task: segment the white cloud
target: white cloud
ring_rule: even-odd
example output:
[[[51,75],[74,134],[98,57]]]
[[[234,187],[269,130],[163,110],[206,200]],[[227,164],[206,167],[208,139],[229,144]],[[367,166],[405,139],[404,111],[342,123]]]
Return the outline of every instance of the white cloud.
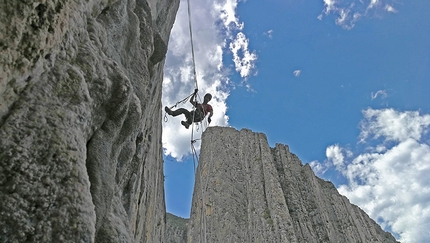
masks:
[[[385,7],[385,10],[388,12],[397,13],[397,10],[393,7],[392,6],[387,4]]]
[[[314,161],[312,165],[317,173],[325,172],[331,165],[347,179],[348,184],[339,186],[338,191],[349,198],[351,202],[358,205],[383,227],[397,234],[400,241],[405,243],[422,242],[430,242],[430,234],[428,230],[430,226],[430,147],[427,143],[420,141],[426,134],[430,125],[430,115],[421,115],[417,112],[407,111],[396,111],[392,109],[376,110],[368,109],[363,111],[364,119],[362,123],[362,141],[367,145],[366,152],[359,152],[357,156],[343,155],[347,151],[338,144],[327,147],[327,161],[319,165]],[[383,138],[379,140],[372,139]],[[368,139],[364,141],[364,137]]]
[[[191,2],[191,16],[195,57],[195,69],[200,98],[200,103],[205,93],[209,92],[214,96],[210,103],[214,109],[211,125],[228,126],[228,121],[226,100],[229,94],[229,70],[223,65],[223,58],[229,50],[230,43],[234,43],[237,48],[237,55],[232,57],[237,63],[236,70],[245,78],[252,73],[257,56],[248,50],[248,40],[244,34],[237,34],[244,26],[236,16],[236,8],[239,0],[203,0]],[[181,0],[175,23],[171,32],[165,66],[163,86],[163,95],[162,102],[164,106],[171,106],[191,94],[195,88],[193,61],[191,53],[187,0]],[[180,124],[180,120],[185,120],[183,116],[174,117],[168,116],[168,122],[163,122],[163,145],[165,154],[180,160],[191,153],[191,131],[186,129]],[[200,138],[203,126],[194,132],[195,137]],[[189,110],[193,107],[187,102],[180,106]],[[197,149],[199,149],[199,143],[195,143]],[[163,117],[165,112],[163,107]]]
[[[325,7],[326,5],[325,13],[327,14],[332,11],[336,11],[337,7],[336,9],[335,3],[336,4],[335,0],[323,0],[324,2]]]
[[[380,0],[371,0],[367,8],[367,9],[371,9],[377,7],[379,4],[380,6]]]
[[[254,67],[257,56],[254,52],[251,53],[248,48],[249,41],[243,33],[239,32],[234,40],[230,43],[230,47],[229,47],[233,54],[233,60],[235,64],[236,71],[240,74],[242,78],[246,78],[250,76]]]
[[[418,111],[408,111],[402,112],[391,109],[374,110],[369,108],[369,109],[362,111],[365,118],[361,123],[361,132],[360,136],[362,141],[373,135],[375,139],[383,137],[388,141],[395,141],[399,142],[411,138],[416,140],[420,140],[422,134],[427,131],[427,128],[430,124],[430,115],[425,115],[421,116]]]
[[[386,98],[387,96],[387,94],[385,90],[380,90],[375,93],[372,92],[371,95],[371,100],[373,100],[377,98],[379,96],[383,97],[381,98]]]
[[[375,14],[379,16],[384,11],[393,13],[397,12],[392,3],[396,0],[348,0],[350,1],[342,0],[323,0],[324,4],[324,9],[318,17],[319,20],[322,20],[324,16],[333,15],[337,16],[335,20],[335,23],[345,29],[352,29],[360,18],[368,16]]]
[[[300,76],[301,72],[301,70],[295,70],[294,72],[293,70],[293,75],[296,77]]]
[[[336,24],[343,26],[347,26],[347,19],[349,16],[348,17],[350,10],[348,9],[339,9],[338,14],[339,12],[339,16],[336,20]]]
[[[236,10],[238,2],[237,0],[228,0],[224,1],[220,1],[222,2],[214,1],[213,2],[214,9],[220,13],[220,18],[227,29],[234,28],[242,29],[243,27],[243,23],[240,23],[239,19],[236,16]]]
[[[327,170],[328,169],[326,165],[318,162],[319,161],[313,161],[309,163],[309,164],[314,172],[319,175],[322,174],[324,174]]]
[[[273,30],[269,30],[269,31],[263,33],[263,34],[268,36],[268,38],[272,39],[273,37]]]
[[[392,231],[400,234],[400,242],[430,242],[430,237],[428,230],[430,227],[430,181],[428,176],[430,172],[430,146],[418,143],[415,139],[408,139],[401,142],[384,153],[374,153],[364,154],[354,160],[346,169],[348,175],[349,185],[343,185],[339,187],[339,192],[347,197],[354,203],[358,205],[370,215],[374,219],[382,219],[382,225],[391,227]]]
[[[344,157],[342,153],[342,148],[338,145],[331,145],[333,146],[329,146],[326,150],[326,156],[328,159],[328,160],[332,162],[335,167],[339,168],[343,167],[344,163]]]

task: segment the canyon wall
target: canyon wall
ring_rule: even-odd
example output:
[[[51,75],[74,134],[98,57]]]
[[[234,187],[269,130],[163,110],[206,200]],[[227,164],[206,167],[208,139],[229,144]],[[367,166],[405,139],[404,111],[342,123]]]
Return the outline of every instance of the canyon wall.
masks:
[[[163,165],[161,135],[161,92],[164,61],[170,33],[179,4],[179,0],[34,0],[0,1],[0,225],[0,242],[165,242],[165,208],[163,182]]]

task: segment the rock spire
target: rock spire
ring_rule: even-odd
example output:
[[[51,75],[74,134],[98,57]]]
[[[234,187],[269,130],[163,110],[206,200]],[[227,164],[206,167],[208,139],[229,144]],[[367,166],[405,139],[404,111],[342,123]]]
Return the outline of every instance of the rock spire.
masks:
[[[270,148],[265,135],[245,129],[238,131],[232,128],[220,127],[210,127],[204,133],[192,204],[192,210],[190,219],[188,223],[188,242],[313,242],[317,243],[326,242],[397,242],[391,234],[386,232],[363,211],[358,207],[350,203],[346,197],[340,195],[332,183],[316,177],[309,165],[303,165],[297,156],[290,152],[288,146],[277,144],[274,148]]]

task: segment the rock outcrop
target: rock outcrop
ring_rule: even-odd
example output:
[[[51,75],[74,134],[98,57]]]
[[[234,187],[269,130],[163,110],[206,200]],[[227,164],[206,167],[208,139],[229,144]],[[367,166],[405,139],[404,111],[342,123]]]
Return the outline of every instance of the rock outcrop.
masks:
[[[82,1],[60,0],[7,0],[0,3],[0,242],[165,242],[165,208],[163,182],[161,131],[161,91],[164,62],[169,36],[180,0],[92,0]]]
[[[270,148],[265,135],[247,130],[238,131],[232,128],[210,127],[204,133],[192,204],[192,210],[188,227],[188,242],[311,242],[319,243],[324,242],[396,242],[395,238],[389,233],[385,232],[363,211],[359,207],[352,205],[346,197],[340,195],[332,183],[320,179],[315,176],[309,165],[303,165],[297,157],[289,151],[288,146],[277,144],[275,148]]]

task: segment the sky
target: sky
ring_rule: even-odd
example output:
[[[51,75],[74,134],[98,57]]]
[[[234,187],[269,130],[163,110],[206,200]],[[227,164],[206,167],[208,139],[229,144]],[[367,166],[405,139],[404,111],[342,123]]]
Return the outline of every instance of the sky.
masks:
[[[309,163],[318,177],[333,182],[339,192],[361,208],[373,219],[402,242],[430,242],[430,94],[430,1],[426,0],[263,0],[190,0],[190,18],[192,26],[196,77],[200,101],[207,91],[213,95],[214,116],[209,126],[228,126],[238,129],[247,128],[267,135],[270,146],[280,143],[288,145],[304,164]],[[190,140],[196,140],[194,147],[199,152],[201,134],[208,125],[207,120],[192,129],[186,129],[179,123],[184,118],[167,116],[163,122],[163,136],[165,187],[167,211],[181,217],[189,218],[197,160],[193,160]],[[171,107],[192,93],[196,87],[190,40],[187,0],[182,0],[170,37],[163,82],[163,105]],[[191,109],[189,102],[176,106]]]

